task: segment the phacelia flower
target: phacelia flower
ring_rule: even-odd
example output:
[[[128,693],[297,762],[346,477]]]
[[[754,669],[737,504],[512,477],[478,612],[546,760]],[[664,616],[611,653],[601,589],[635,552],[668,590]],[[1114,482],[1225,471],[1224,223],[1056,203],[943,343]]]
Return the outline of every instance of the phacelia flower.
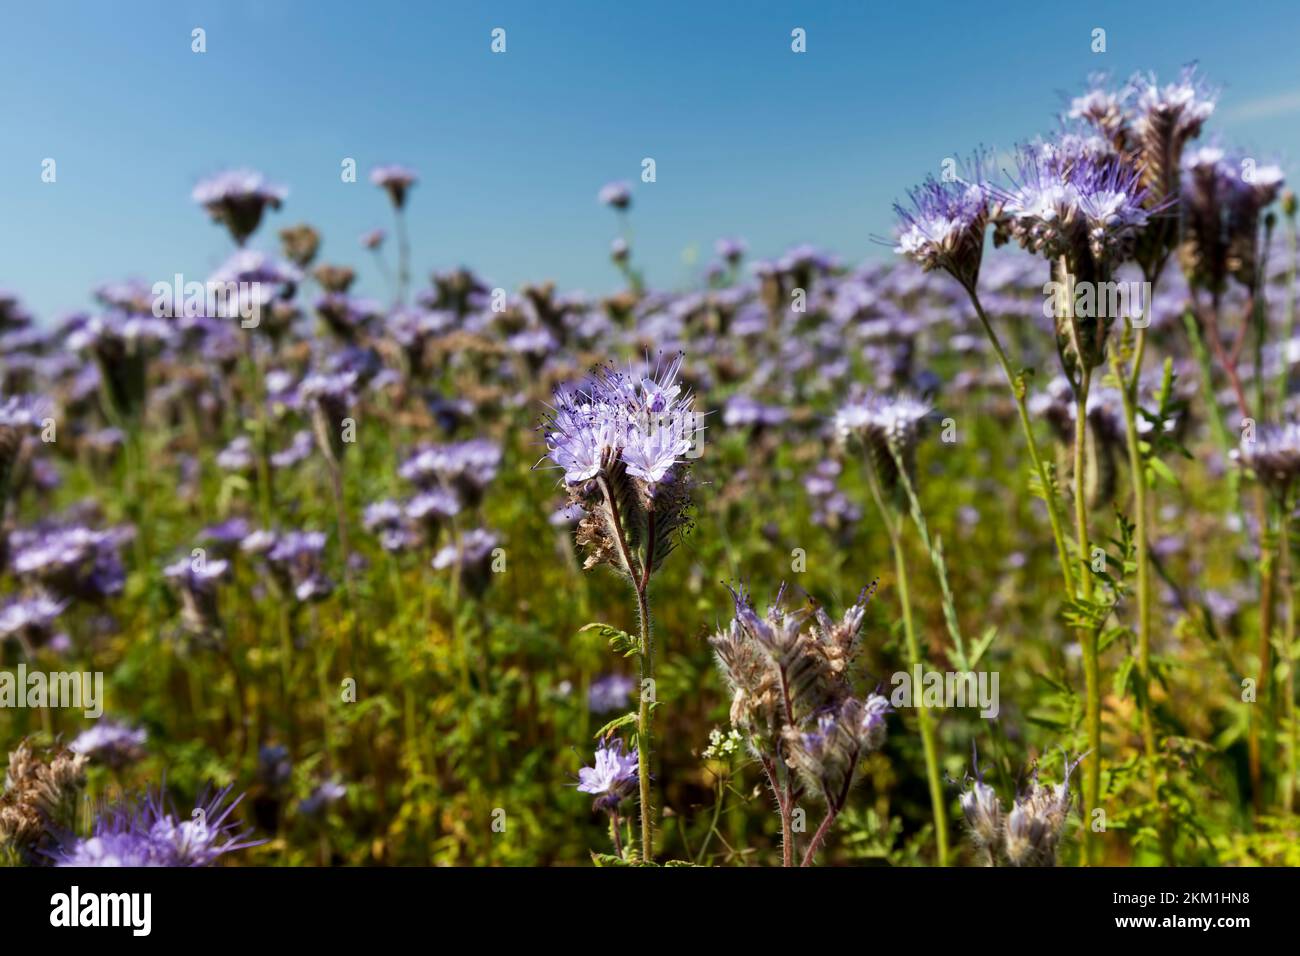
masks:
[[[287,191],[282,187],[269,183],[261,173],[246,168],[222,172],[200,182],[193,191],[192,200],[204,207],[214,221],[225,224],[236,243],[242,246],[258,227],[266,209],[279,209],[287,195]]]
[[[636,580],[644,579],[647,559],[654,571],[674,544],[674,535],[684,526],[689,500],[687,465],[696,452],[703,429],[693,408],[693,399],[678,382],[681,358],[648,374],[638,375],[604,367],[578,389],[557,391],[554,409],[542,426],[549,459],[562,470],[571,502],[588,513],[579,525],[578,540],[588,550],[587,567],[605,563]]]
[[[592,681],[588,691],[588,707],[591,712],[598,714],[610,712],[626,706],[636,687],[635,681],[629,676],[617,674],[609,674]]]
[[[395,208],[400,209],[404,208],[407,196],[411,188],[418,183],[418,175],[413,169],[401,165],[391,164],[374,168],[370,174],[370,181],[387,192]]]
[[[934,411],[927,402],[905,393],[893,396],[865,393],[844,404],[835,415],[835,429],[841,440],[856,439],[867,449],[882,489],[892,493],[899,484],[898,462],[903,463],[908,480],[915,478],[915,454],[922,426]]]
[[[69,746],[69,750],[111,767],[120,768],[143,758],[147,734],[143,728],[134,728],[109,720],[101,720],[94,726],[78,735]]]
[[[598,202],[620,211],[628,209],[631,204],[631,186],[625,181],[616,181],[605,185],[598,193]]]
[[[199,802],[191,816],[180,818],[166,806],[161,793],[148,792],[141,798],[105,808],[97,817],[90,836],[76,840],[53,855],[56,866],[71,867],[131,866],[148,867],[193,867],[210,866],[227,853],[258,845],[263,841],[248,841],[249,831],[240,829],[237,821],[230,816],[243,797],[226,802],[232,788],[228,787]]]
[[[594,809],[615,810],[622,800],[636,791],[638,784],[638,753],[635,747],[629,753],[624,753],[624,742],[619,738],[614,738],[610,741],[602,741],[595,753],[594,767],[584,767],[579,770],[578,791],[598,796],[593,805]]]
[[[1280,425],[1266,423],[1258,425],[1254,432],[1243,437],[1236,454],[1239,461],[1253,472],[1258,480],[1282,501],[1286,500],[1291,488],[1300,476],[1300,425],[1291,422]]]
[[[896,252],[912,259],[926,272],[941,268],[970,290],[977,284],[983,252],[985,230],[989,219],[989,192],[984,182],[978,156],[973,163],[970,177],[937,179],[931,177],[909,192],[910,208],[898,203],[894,207],[899,219]]]

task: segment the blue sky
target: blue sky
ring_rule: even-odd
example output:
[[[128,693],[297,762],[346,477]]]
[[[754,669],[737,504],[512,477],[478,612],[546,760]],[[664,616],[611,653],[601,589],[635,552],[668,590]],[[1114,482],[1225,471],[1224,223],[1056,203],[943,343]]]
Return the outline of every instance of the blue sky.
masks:
[[[601,184],[619,178],[635,181],[634,252],[654,285],[691,282],[721,235],[743,235],[757,255],[772,255],[797,242],[814,242],[852,261],[889,254],[870,239],[891,229],[890,202],[944,159],[981,143],[1002,147],[1050,128],[1063,99],[1094,70],[1156,69],[1163,77],[1194,58],[1225,93],[1211,129],[1295,174],[1300,150],[1300,72],[1295,66],[1300,3],[1214,3],[944,3],[568,0],[505,3],[265,0],[8,3],[0,14],[0,236],[0,286],[16,290],[43,319],[87,305],[93,285],[115,279],[202,278],[230,252],[227,238],[188,199],[197,178],[227,166],[253,166],[291,189],[284,211],[272,215],[253,245],[275,248],[273,229],[306,220],[323,230],[323,258],[357,266],[366,292],[384,292],[356,237],[368,228],[392,226],[385,199],[364,177],[377,162],[408,163],[423,175],[409,205],[416,274],[464,263],[504,287],[551,277],[564,288],[606,293],[619,284],[606,255],[617,223],[594,199]],[[354,185],[339,180],[341,159],[355,157],[362,174]],[[488,48],[493,27],[507,30],[507,53],[495,56]],[[656,159],[657,183],[638,183],[643,157]],[[790,30],[807,30],[807,53],[790,52]],[[1090,52],[1092,29],[1107,30],[1105,54]],[[190,52],[193,28],[206,30],[207,53]],[[41,162],[57,161],[57,183],[41,183]]]

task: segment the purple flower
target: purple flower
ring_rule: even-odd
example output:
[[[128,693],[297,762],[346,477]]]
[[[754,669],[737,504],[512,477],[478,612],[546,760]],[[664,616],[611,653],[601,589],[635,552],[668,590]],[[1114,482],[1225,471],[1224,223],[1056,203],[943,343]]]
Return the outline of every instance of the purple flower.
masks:
[[[266,208],[279,209],[287,195],[287,191],[282,187],[268,183],[261,173],[247,169],[236,169],[219,173],[200,182],[193,191],[192,199],[206,209],[213,220],[226,225],[236,243],[241,246],[258,227]]]
[[[894,208],[899,218],[896,252],[912,259],[926,272],[942,268],[970,290],[977,284],[982,257],[985,231],[989,216],[988,188],[983,180],[980,156],[971,161],[970,177],[936,180],[933,176],[909,192],[910,208],[896,203]]]
[[[635,681],[626,675],[609,674],[592,681],[588,691],[588,707],[591,712],[599,714],[619,709],[626,705],[636,686]]]
[[[406,524],[407,511],[398,503],[390,498],[368,504],[363,514],[363,525],[367,531],[378,535],[382,549],[391,553],[401,552],[414,545],[418,538]]]
[[[226,787],[199,803],[189,817],[179,818],[165,805],[161,793],[147,792],[139,800],[108,807],[101,811],[94,824],[91,836],[76,840],[53,855],[55,866],[66,867],[136,866],[141,867],[195,867],[212,865],[224,854],[259,845],[266,841],[248,841],[249,831],[241,830],[231,815],[243,796],[226,803],[232,788]]]
[[[725,237],[718,239],[715,243],[715,253],[730,265],[735,266],[744,256],[748,249],[747,243],[742,238],[729,238]]]
[[[278,469],[289,468],[307,459],[310,455],[314,446],[314,440],[311,432],[300,430],[295,433],[288,446],[281,450],[271,454],[269,459],[273,468]]]
[[[83,526],[44,526],[16,531],[10,537],[11,552],[10,567],[17,576],[42,583],[58,596],[98,600],[119,593],[125,582],[125,573],[118,548],[135,534],[132,529],[123,528],[95,531]]]
[[[616,181],[607,184],[600,189],[597,199],[600,203],[620,211],[628,209],[631,204],[631,185],[625,181]]]
[[[292,531],[279,534],[261,529],[249,535],[240,546],[244,552],[264,556],[282,593],[291,594],[302,604],[326,598],[333,590],[334,585],[323,573],[320,564],[327,540],[324,532]]]
[[[490,579],[490,573],[495,551],[499,548],[500,537],[486,528],[474,528],[459,535],[458,542],[446,545],[437,552],[430,565],[436,570],[447,570],[458,566],[463,584],[474,594],[482,593]]]
[[[66,636],[54,633],[54,622],[70,602],[56,600],[46,594],[39,592],[29,597],[15,597],[0,607],[0,639],[14,637],[29,653],[40,646],[50,646],[56,649],[68,643]]]
[[[703,431],[693,410],[693,399],[683,394],[677,379],[683,361],[679,358],[650,376],[636,376],[605,367],[580,389],[557,393],[555,411],[544,427],[549,458],[564,471],[566,484],[573,485],[585,482],[621,464],[632,477],[640,479],[648,496],[653,497],[655,486],[671,476],[695,447]]]
[[[308,797],[299,804],[299,811],[307,816],[315,816],[331,805],[346,798],[347,792],[346,788],[341,782],[332,779],[324,781],[317,786]]]
[[[1118,160],[1069,156],[1051,143],[1023,146],[1018,157],[1019,172],[1011,188],[1000,190],[1001,212],[1011,237],[1027,250],[1052,260],[1065,256],[1072,274],[1091,274],[1118,266],[1129,254],[1138,235],[1146,225],[1151,211],[1145,206],[1148,195],[1137,170]]]
[[[1254,472],[1257,479],[1282,500],[1286,499],[1290,489],[1300,474],[1300,425],[1293,423],[1278,425],[1265,423],[1258,426],[1252,435],[1243,438],[1236,454],[1241,463]]]
[[[595,752],[594,767],[584,767],[579,770],[578,791],[598,796],[593,805],[594,809],[615,810],[623,799],[635,792],[638,785],[638,752],[634,747],[629,754],[624,752],[624,743],[619,737],[608,741],[602,741]]]
[[[370,174],[370,181],[387,192],[395,208],[400,210],[404,207],[408,192],[418,181],[418,175],[413,169],[401,165],[392,164],[375,167]]]
[[[1134,101],[1136,117],[1134,121],[1134,130],[1143,141],[1172,137],[1179,151],[1172,154],[1176,163],[1182,144],[1199,135],[1204,123],[1214,112],[1218,95],[1197,72],[1195,65],[1184,68],[1178,81],[1160,86],[1154,74],[1135,74],[1128,86]]]
[[[143,728],[137,729],[109,720],[102,720],[94,726],[78,735],[68,747],[75,753],[82,754],[109,767],[120,768],[143,758],[147,734]]]

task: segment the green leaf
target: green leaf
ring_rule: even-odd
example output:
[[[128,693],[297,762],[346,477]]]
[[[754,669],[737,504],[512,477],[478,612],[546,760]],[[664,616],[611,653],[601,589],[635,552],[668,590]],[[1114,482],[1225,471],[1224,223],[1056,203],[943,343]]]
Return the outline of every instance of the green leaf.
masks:
[[[638,720],[638,712],[632,711],[607,723],[596,732],[593,739],[601,739],[610,735],[616,730],[628,725],[635,725]]]
[[[983,655],[990,646],[997,635],[997,631],[996,627],[990,627],[977,639],[973,645],[968,669],[975,669]]]
[[[1121,698],[1125,697],[1134,665],[1134,659],[1131,657],[1125,657],[1114,675],[1113,689],[1116,696]]]
[[[620,654],[624,657],[630,657],[640,651],[640,643],[637,638],[623,631],[606,624],[598,622],[592,622],[579,629],[580,633],[595,630],[601,638],[606,639],[614,652]]]

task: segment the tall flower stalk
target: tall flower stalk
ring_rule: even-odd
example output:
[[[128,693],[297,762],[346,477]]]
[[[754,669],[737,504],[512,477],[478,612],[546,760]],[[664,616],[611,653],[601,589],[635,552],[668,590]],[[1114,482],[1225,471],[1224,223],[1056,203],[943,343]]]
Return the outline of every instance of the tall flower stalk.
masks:
[[[912,475],[920,427],[931,411],[929,405],[907,395],[891,399],[873,395],[850,402],[836,414],[836,428],[842,439],[855,438],[865,447],[868,456],[867,479],[890,542],[902,614],[908,667],[914,672],[926,663],[914,627],[908,570],[902,539],[903,514],[911,497]],[[949,863],[948,816],[939,761],[934,718],[921,699],[915,702],[923,750],[940,867]],[[920,529],[925,527],[918,506],[914,512]]]
[[[398,242],[397,304],[405,306],[410,278],[410,250],[405,213],[405,207],[409,192],[418,182],[418,174],[408,167],[397,165],[387,165],[374,168],[370,176],[372,183],[386,191],[394,208],[395,226]]]
[[[652,861],[654,816],[651,788],[654,691],[654,652],[650,598],[652,575],[660,568],[686,526],[690,504],[689,460],[699,455],[702,426],[693,408],[693,397],[680,386],[681,357],[642,376],[603,366],[577,389],[559,391],[543,429],[549,459],[562,470],[570,502],[583,510],[576,539],[586,553],[584,569],[607,564],[627,580],[634,591],[640,630],[635,640],[617,631],[611,642],[616,651],[637,654],[641,680],[638,709],[635,716],[643,861]]]
[[[1264,211],[1279,195],[1284,177],[1277,166],[1258,166],[1240,156],[1231,156],[1214,146],[1191,153],[1183,163],[1182,204],[1185,228],[1178,253],[1214,358],[1232,386],[1243,428],[1253,416],[1238,366],[1242,348],[1256,319],[1256,294],[1263,272],[1259,236]],[[1264,756],[1260,730],[1272,735],[1275,721],[1272,654],[1274,589],[1278,562],[1272,539],[1270,501],[1258,485],[1253,500],[1259,538],[1257,566],[1260,588],[1257,658],[1258,708],[1252,708],[1248,737],[1249,770],[1256,812],[1262,811],[1265,801]],[[1232,345],[1225,347],[1221,326],[1221,305],[1231,280],[1248,290],[1248,305]],[[1207,309],[1199,298],[1207,291],[1211,302]],[[1262,405],[1262,391],[1257,389],[1256,402]]]

